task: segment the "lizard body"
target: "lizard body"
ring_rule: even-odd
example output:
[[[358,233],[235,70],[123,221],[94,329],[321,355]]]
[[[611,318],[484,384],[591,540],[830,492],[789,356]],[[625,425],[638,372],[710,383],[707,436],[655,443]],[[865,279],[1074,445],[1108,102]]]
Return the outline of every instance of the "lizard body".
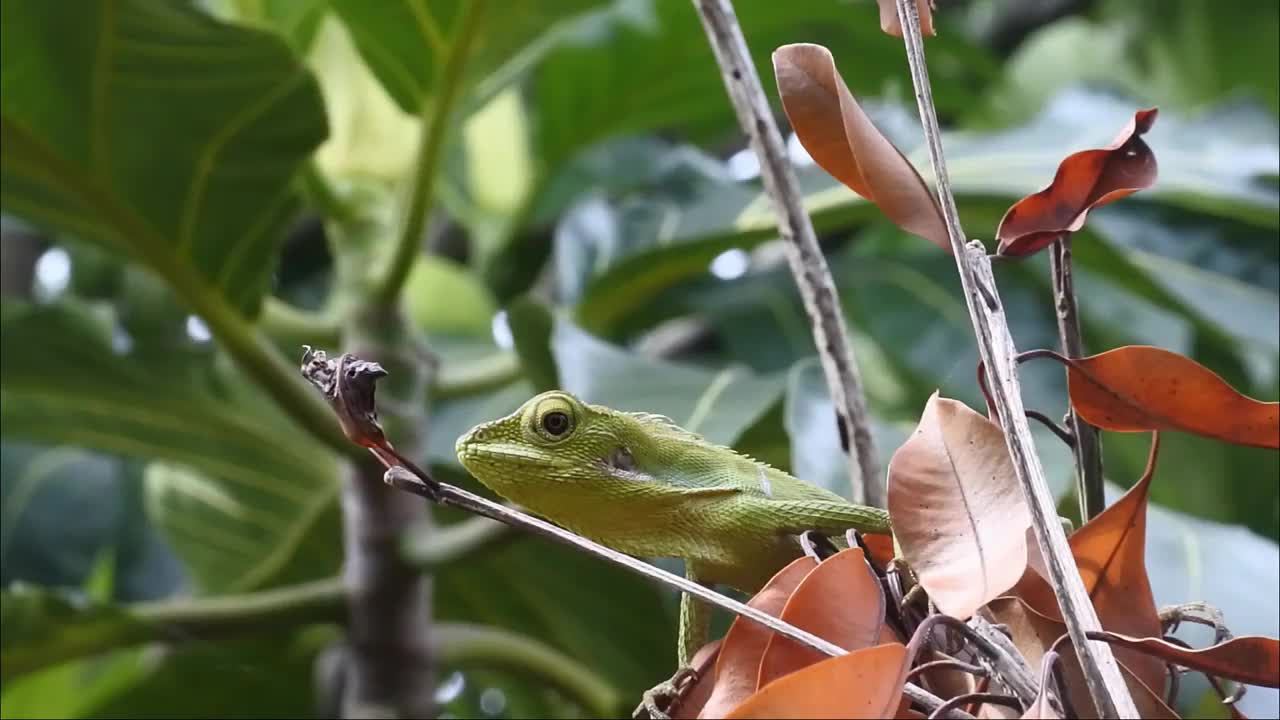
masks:
[[[683,558],[688,578],[704,584],[719,583],[752,594],[787,563],[803,553],[794,536],[810,529],[835,536],[850,528],[877,533],[890,532],[889,514],[881,509],[853,504],[841,497],[682,428],[664,416],[618,410],[584,403],[563,391],[548,391],[533,397],[509,415],[474,427],[456,441],[457,457],[470,474],[499,495],[578,534],[630,555]],[[707,638],[709,609],[694,597],[681,597],[679,664],[684,667]]]

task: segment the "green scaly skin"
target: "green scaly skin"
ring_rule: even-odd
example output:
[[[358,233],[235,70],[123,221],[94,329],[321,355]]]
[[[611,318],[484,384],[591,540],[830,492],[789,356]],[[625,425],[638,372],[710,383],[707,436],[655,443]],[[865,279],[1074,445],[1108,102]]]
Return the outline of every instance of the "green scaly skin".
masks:
[[[659,415],[621,411],[584,403],[566,392],[550,391],[533,397],[510,415],[475,427],[456,441],[458,460],[476,479],[501,496],[576,533],[621,552],[644,557],[683,558],[689,579],[704,584],[722,584],[753,594],[779,570],[803,552],[795,536],[809,530],[837,536],[849,529],[875,533],[890,532],[889,514],[881,509],[853,504],[839,496],[723,446],[715,445]],[[679,663],[684,668],[708,637],[709,607],[687,594],[681,600]]]

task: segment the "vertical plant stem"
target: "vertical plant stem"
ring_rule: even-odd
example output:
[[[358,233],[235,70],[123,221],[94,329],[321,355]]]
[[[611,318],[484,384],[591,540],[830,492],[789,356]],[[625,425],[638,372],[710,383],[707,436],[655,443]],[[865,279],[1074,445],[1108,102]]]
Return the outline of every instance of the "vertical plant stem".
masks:
[[[758,160],[764,185],[776,214],[789,265],[812,323],[814,338],[835,407],[842,419],[851,456],[849,466],[853,501],[879,507],[886,507],[885,489],[881,477],[860,374],[835,285],[803,203],[799,185],[734,12],[730,0],[692,0],[711,44],[740,124]]]
[[[435,670],[431,653],[431,578],[410,565],[400,551],[404,535],[413,526],[430,526],[429,509],[406,494],[393,491],[383,483],[380,467],[367,461],[350,466],[343,488],[345,559],[344,577],[350,599],[348,636],[351,649],[343,707],[346,716],[434,717]],[[457,100],[463,89],[466,69],[488,0],[462,0],[450,43],[438,70],[430,99],[424,99],[419,145],[406,199],[399,216],[396,242],[383,274],[347,320],[347,351],[380,362],[390,373],[383,404],[388,429],[403,442],[401,449],[407,456],[418,458],[426,441],[427,388],[431,382],[432,366],[402,314],[399,297],[418,253]]]
[[[979,241],[966,245],[945,163],[925,58],[916,0],[897,0],[897,7],[924,132],[937,184],[940,203],[968,308],[1013,463],[1031,513],[1033,525],[1067,629],[1077,653],[1091,695],[1102,718],[1138,718],[1138,713],[1110,647],[1089,640],[1086,633],[1100,630],[1099,620],[1074,564],[1024,413],[1016,364],[1016,352],[985,249]]]
[[[431,652],[431,578],[410,563],[401,550],[407,530],[430,526],[429,506],[384,484],[380,465],[367,461],[350,465],[343,482],[342,507],[344,522],[345,581],[349,600],[348,642],[351,650],[343,705],[345,717],[434,717],[435,670]],[[383,389],[382,418],[391,433],[402,439],[396,446],[409,457],[419,458],[426,441],[426,388],[429,382],[429,366],[410,351],[415,340],[396,307],[365,306],[363,314],[352,318],[347,331],[349,351],[380,362],[391,373]]]
[[[431,96],[425,99],[420,115],[421,131],[413,177],[407,189],[407,203],[400,217],[395,246],[382,278],[375,286],[371,300],[373,304],[388,306],[392,304],[409,276],[428,214],[427,210],[434,193],[434,186],[444,154],[445,140],[450,130],[453,109],[462,90],[465,71],[472,47],[487,6],[487,0],[463,0],[453,36],[443,62],[440,66]]]
[[[1102,466],[1102,452],[1099,434],[1096,428],[1081,419],[1069,405],[1067,423],[1075,439],[1073,451],[1077,472],[1077,484],[1082,522],[1087,522],[1105,508]],[[1083,346],[1072,276],[1071,234],[1067,233],[1051,246],[1050,255],[1053,290],[1058,329],[1063,352],[1067,357],[1076,358],[1083,356]]]

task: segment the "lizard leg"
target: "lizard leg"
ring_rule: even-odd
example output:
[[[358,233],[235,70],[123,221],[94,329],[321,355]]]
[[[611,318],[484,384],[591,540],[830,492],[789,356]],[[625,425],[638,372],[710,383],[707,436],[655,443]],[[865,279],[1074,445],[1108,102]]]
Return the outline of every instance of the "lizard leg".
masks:
[[[678,664],[682,667],[689,666],[695,653],[708,642],[711,610],[707,603],[691,595],[683,594],[681,598],[678,643]],[[689,579],[697,581],[692,573],[688,573]]]
[[[633,714],[633,718],[649,718],[653,720],[669,720],[668,711],[697,680],[697,673],[691,665],[695,653],[709,640],[710,606],[701,600],[687,594],[681,595],[678,636],[678,669],[672,677],[644,693],[642,701]],[[691,569],[686,572],[688,579],[698,583],[697,574]]]

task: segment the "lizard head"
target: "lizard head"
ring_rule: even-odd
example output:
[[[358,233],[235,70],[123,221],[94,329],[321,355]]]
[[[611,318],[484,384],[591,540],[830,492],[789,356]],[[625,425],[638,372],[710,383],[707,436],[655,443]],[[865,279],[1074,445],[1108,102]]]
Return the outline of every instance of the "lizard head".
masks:
[[[616,488],[652,479],[638,468],[641,461],[653,451],[655,436],[645,414],[623,412],[585,403],[565,391],[548,391],[531,398],[508,416],[478,425],[457,439],[455,449],[460,462],[472,476],[500,495],[536,510],[540,499],[561,504],[578,500],[588,502],[607,486]]]

